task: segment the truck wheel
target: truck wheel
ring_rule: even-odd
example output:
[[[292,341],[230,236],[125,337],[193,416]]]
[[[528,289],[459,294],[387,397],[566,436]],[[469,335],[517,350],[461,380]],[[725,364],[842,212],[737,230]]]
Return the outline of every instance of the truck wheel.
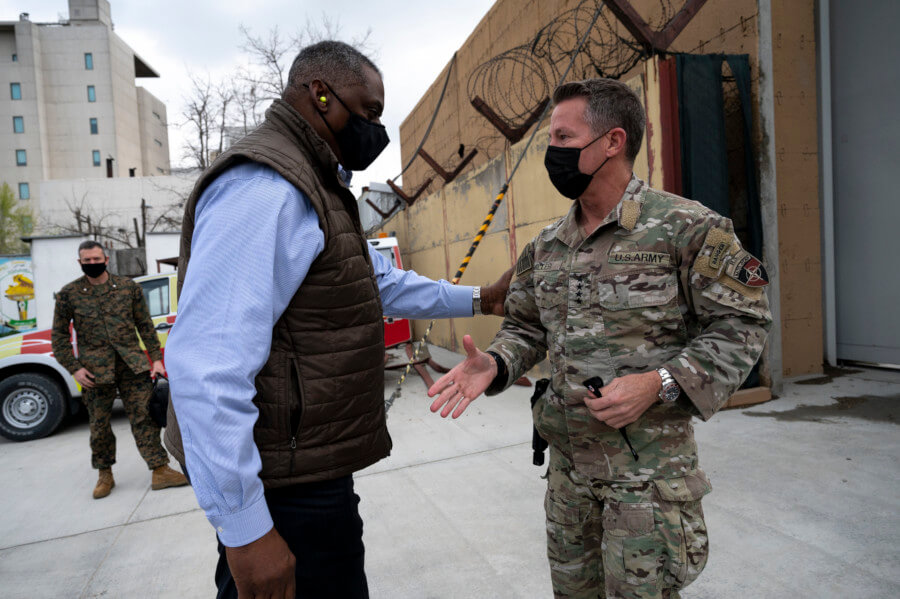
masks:
[[[63,393],[56,381],[46,375],[34,373],[20,373],[8,377],[0,381],[0,435],[14,441],[24,441],[42,438],[54,432],[64,420],[66,413]]]

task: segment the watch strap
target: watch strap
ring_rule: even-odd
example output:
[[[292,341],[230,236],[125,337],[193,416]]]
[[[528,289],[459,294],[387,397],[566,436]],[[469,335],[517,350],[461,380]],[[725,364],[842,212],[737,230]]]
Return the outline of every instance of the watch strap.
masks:
[[[491,351],[485,352],[493,358],[497,366],[497,374],[485,391],[485,394],[492,394],[500,392],[507,385],[509,374],[505,361],[497,352]]]

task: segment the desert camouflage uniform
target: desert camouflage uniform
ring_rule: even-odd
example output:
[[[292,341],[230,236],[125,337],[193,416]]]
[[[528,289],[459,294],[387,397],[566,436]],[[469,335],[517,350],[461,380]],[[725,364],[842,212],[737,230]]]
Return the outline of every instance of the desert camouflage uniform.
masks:
[[[148,372],[150,364],[135,332],[139,333],[153,361],[162,359],[160,345],[140,286],[128,279],[110,274],[107,284],[93,286],[85,276],[68,284],[56,295],[52,341],[54,356],[71,374],[83,367],[95,376],[96,387],[83,389],[83,400],[88,410],[91,431],[92,465],[98,469],[111,467],[115,462],[115,439],[110,424],[110,413],[117,389],[123,401],[139,451],[150,469],[167,464],[168,457],[160,442],[160,429],[149,416],[148,405],[152,386]],[[77,338],[78,356],[74,355],[70,334],[70,320]]]
[[[522,252],[506,304],[507,316],[490,349],[502,356],[509,370],[507,385],[549,354],[552,373],[550,389],[534,408],[535,425],[550,445],[550,471],[546,503],[549,560],[556,597],[668,598],[697,577],[706,563],[708,544],[700,499],[712,489],[698,462],[691,417],[710,418],[742,383],[761,354],[771,319],[762,286],[767,282],[764,268],[738,243],[729,220],[695,202],[649,188],[633,177],[620,203],[587,239],[577,224],[578,203],[562,220],[544,229]],[[626,429],[640,460],[635,461],[619,433],[591,416],[583,401],[587,394],[582,381],[598,375],[607,383],[620,376],[648,372],[664,365],[682,388],[682,397],[674,404],[656,403]]]

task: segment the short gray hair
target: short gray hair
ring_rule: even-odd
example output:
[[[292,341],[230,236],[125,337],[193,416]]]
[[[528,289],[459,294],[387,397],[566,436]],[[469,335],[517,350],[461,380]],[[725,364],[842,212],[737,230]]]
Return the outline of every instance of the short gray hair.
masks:
[[[645,112],[640,99],[630,87],[616,80],[605,78],[596,78],[562,84],[555,89],[553,96],[554,105],[574,97],[584,97],[588,103],[585,112],[585,119],[590,126],[593,133],[599,135],[613,128],[620,127],[626,132],[625,157],[632,165],[641,147],[646,119]]]
[[[108,256],[107,249],[98,242],[94,240],[86,240],[81,243],[78,248],[79,259],[81,250],[88,250],[96,248],[99,248],[103,250],[104,256]]]
[[[381,72],[373,62],[361,52],[347,43],[330,40],[316,43],[302,49],[294,59],[289,72],[287,90],[296,90],[301,86],[317,79],[321,80],[333,86],[341,86],[365,83],[365,68],[370,68],[380,76]]]

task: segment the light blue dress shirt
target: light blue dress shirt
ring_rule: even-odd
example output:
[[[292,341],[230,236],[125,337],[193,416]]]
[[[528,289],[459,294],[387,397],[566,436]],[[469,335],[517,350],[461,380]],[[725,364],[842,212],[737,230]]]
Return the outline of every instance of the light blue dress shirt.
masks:
[[[166,344],[166,361],[172,396],[183,438],[187,469],[198,501],[225,546],[241,546],[260,538],[273,527],[258,474],[262,465],[252,432],[259,413],[252,401],[256,394],[254,379],[268,358],[273,328],[324,247],[324,235],[308,198],[272,169],[254,162],[233,167],[217,178],[203,193],[196,207],[191,258],[179,302],[177,319]],[[413,318],[472,317],[472,287],[453,286],[446,281],[434,281],[410,271],[395,269],[378,251],[369,249],[386,316]]]

